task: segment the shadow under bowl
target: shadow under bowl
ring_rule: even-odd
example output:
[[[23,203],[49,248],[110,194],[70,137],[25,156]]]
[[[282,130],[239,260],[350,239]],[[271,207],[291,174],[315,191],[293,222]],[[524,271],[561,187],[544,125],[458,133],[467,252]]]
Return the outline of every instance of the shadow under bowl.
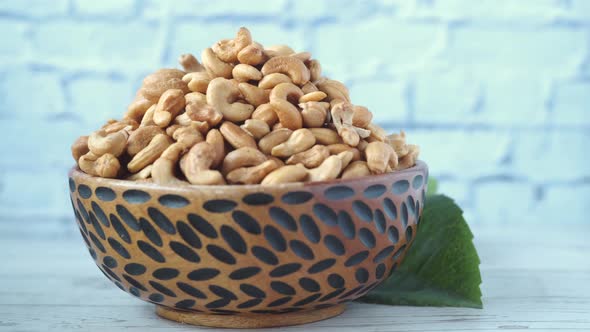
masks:
[[[393,173],[354,179],[266,186],[255,185],[233,186],[166,186],[147,183],[92,177],[73,167],[69,174],[70,196],[80,232],[93,259],[103,274],[122,290],[134,296],[157,305],[157,313],[162,317],[191,324],[222,327],[262,327],[294,325],[325,319],[339,314],[345,309],[343,304],[364,295],[395,271],[413,240],[424,204],[428,172],[426,164],[420,161],[414,167]]]

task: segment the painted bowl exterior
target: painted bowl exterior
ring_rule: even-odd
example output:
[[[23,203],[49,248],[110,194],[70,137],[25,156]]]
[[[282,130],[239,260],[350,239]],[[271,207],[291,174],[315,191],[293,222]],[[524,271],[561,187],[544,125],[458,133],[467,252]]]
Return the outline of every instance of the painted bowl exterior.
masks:
[[[356,299],[371,290],[392,273],[402,260],[413,239],[423,207],[428,173],[426,164],[419,162],[412,168],[394,173],[355,179],[302,184],[289,184],[273,186],[190,186],[176,187],[92,177],[76,169],[70,170],[69,179],[71,200],[79,229],[90,253],[100,270],[122,290],[146,301],[171,308],[206,313],[237,314],[281,313],[327,307]]]

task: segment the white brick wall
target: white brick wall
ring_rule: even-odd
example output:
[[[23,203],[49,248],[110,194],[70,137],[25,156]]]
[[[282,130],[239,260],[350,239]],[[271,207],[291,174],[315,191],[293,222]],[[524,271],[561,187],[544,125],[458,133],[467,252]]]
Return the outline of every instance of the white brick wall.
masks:
[[[20,56],[25,53],[28,47],[28,42],[26,38],[27,32],[27,24],[18,20],[4,20],[0,22],[0,30],[4,34],[12,37],[7,40],[3,40],[0,44],[0,58],[6,59],[4,58],[16,57]]]
[[[103,1],[73,0],[74,15],[79,16],[102,16],[110,18],[117,17],[129,17],[133,15],[135,7],[137,1],[133,0]]]
[[[590,81],[587,80],[583,81],[576,81],[564,82],[558,86],[556,90],[555,101],[553,109],[553,114],[555,121],[559,124],[576,126],[577,125],[590,125]]]
[[[144,21],[135,21],[87,20],[75,17],[67,18],[40,23],[35,26],[31,36],[34,60],[53,64],[66,70],[71,67],[77,67],[87,71],[115,69],[123,71],[157,65],[160,58],[161,46],[158,38],[163,32],[158,22]]]
[[[68,12],[68,0],[54,0],[50,1],[42,0],[22,0],[16,1],[4,0],[0,2],[0,11],[4,17],[8,17],[12,16],[30,18],[46,18],[64,15]]]
[[[98,75],[88,74],[70,78],[64,88],[69,100],[67,107],[68,112],[74,114],[88,124],[96,123],[96,119],[120,118],[122,114],[126,111],[126,106],[133,98],[135,94],[131,87],[131,83],[126,77],[118,75]]]
[[[0,114],[8,118],[26,120],[32,116],[47,119],[54,117],[63,112],[66,108],[65,100],[64,96],[65,92],[62,88],[61,84],[62,80],[60,73],[56,71],[38,71],[25,66],[5,68],[0,78],[0,89],[3,93],[0,99]],[[27,98],[27,93],[34,92],[35,98]],[[26,103],[26,109],[22,108]]]
[[[468,23],[454,27],[449,33],[449,44],[443,55],[445,59],[455,66],[486,76],[500,74],[516,73],[537,76],[548,75],[552,76],[569,75],[575,71],[577,65],[585,58],[588,45],[588,30],[582,27],[555,25],[524,25],[516,19],[514,25],[489,23],[485,24]]]
[[[71,164],[69,146],[74,137],[91,131],[108,118],[121,115],[145,75],[159,67],[173,67],[180,52],[199,52],[217,39],[231,37],[239,26],[249,26],[255,39],[265,44],[288,43],[298,50],[310,50],[322,63],[325,74],[348,83],[354,101],[369,106],[378,121],[391,130],[406,129],[412,142],[422,145],[422,158],[429,163],[432,175],[440,179],[442,191],[450,194],[464,207],[471,223],[558,222],[586,222],[590,209],[590,163],[587,156],[590,144],[590,0],[477,1],[461,0],[370,0],[366,1],[266,0],[251,1],[61,0],[0,1],[0,129],[10,140],[0,140],[0,231],[15,220],[35,219],[39,230],[69,233],[72,229],[65,173]]]

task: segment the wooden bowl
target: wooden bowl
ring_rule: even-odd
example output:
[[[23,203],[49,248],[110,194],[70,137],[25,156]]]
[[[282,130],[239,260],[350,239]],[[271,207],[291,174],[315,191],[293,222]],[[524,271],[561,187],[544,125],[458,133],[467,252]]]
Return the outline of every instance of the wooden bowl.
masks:
[[[100,270],[120,289],[134,296],[157,305],[157,312],[160,316],[185,323],[221,327],[260,327],[293,325],[320,320],[340,314],[344,309],[344,303],[362,296],[388,277],[400,263],[412,242],[423,207],[428,171],[425,163],[419,161],[415,167],[398,172],[349,180],[269,186],[251,185],[235,186],[165,186],[147,183],[99,178],[88,175],[75,168],[69,172],[70,195],[78,226],[90,253]]]

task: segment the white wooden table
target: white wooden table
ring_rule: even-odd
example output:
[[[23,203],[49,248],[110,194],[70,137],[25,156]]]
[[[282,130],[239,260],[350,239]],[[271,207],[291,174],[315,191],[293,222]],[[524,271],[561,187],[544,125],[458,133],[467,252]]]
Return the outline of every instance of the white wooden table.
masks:
[[[291,331],[518,331],[525,329],[541,331],[573,330],[590,332],[590,224],[586,226],[562,225],[559,221],[544,221],[546,226],[505,224],[506,233],[502,233],[500,227],[473,227],[482,262],[484,309],[404,307],[352,303],[346,312],[338,317],[308,325],[279,329]],[[63,240],[6,237],[0,234],[0,331],[67,331],[71,330],[90,331],[187,331],[208,330],[167,321],[156,316],[152,305],[140,301],[120,291],[101,274],[89,256],[79,236]],[[15,223],[26,228],[26,223]]]

